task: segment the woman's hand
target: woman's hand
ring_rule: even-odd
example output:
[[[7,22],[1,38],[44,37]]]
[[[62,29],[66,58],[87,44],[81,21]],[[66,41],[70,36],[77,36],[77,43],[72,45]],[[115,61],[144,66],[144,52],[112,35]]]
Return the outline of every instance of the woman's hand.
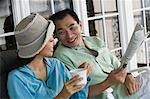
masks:
[[[87,70],[87,74],[88,76],[91,72],[92,71],[91,66],[88,62],[86,62],[82,63],[79,67],[80,68],[85,68],[83,69]]]
[[[84,78],[80,78],[79,75],[77,75],[75,76],[64,84],[64,86],[62,90],[59,94],[59,95],[54,98],[57,99],[67,99],[76,92],[80,91],[83,87],[85,85],[78,85],[76,84]]]

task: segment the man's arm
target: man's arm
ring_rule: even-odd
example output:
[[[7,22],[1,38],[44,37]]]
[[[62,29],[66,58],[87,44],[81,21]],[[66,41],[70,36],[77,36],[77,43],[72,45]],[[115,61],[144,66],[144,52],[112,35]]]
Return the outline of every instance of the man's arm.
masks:
[[[127,71],[126,67],[125,69],[121,69],[119,68],[117,69],[116,69],[112,71],[111,72],[106,79],[107,80],[105,80],[102,82],[98,84],[89,86],[89,97],[93,97],[98,95],[104,91],[108,88],[115,84],[125,83],[124,82],[126,77]]]
[[[107,80],[104,81],[95,85],[90,85],[89,88],[89,92],[88,97],[93,97],[98,95],[104,91],[112,85],[108,82],[107,81]]]

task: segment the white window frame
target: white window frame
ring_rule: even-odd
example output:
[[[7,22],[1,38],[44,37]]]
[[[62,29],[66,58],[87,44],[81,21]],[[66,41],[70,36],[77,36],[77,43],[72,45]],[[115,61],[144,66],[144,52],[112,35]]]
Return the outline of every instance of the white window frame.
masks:
[[[79,18],[83,23],[82,22],[83,26],[83,33],[87,36],[89,36],[89,28],[88,23],[87,19],[88,21],[87,11],[86,0],[72,0],[73,2],[73,6],[74,10],[77,14]]]
[[[121,41],[123,54],[124,54],[127,47],[129,41],[133,33],[134,29],[134,24],[133,11],[132,0],[127,0],[129,1],[123,0],[117,0],[118,6],[119,18],[119,22]],[[128,68],[129,70],[136,69],[137,67],[137,61],[136,54],[135,54],[129,64]]]

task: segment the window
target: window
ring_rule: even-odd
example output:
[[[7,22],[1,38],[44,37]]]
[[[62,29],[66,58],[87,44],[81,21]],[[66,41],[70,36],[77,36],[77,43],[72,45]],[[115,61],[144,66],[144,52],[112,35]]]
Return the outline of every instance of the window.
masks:
[[[121,49],[120,36],[118,14],[119,16],[117,5],[117,1],[115,0],[86,0],[87,7],[87,11],[89,27],[89,31],[91,36],[96,35],[98,36],[105,41],[108,48],[116,52],[114,52],[119,59],[121,58]]]
[[[145,28],[145,32],[146,34],[149,30],[150,32],[150,1],[148,0],[133,0],[133,10],[134,20],[134,24],[139,23],[140,23],[145,27],[144,30]],[[137,53],[138,53],[137,55],[138,65],[141,66],[145,65],[150,66],[150,42],[149,44],[150,40],[150,39],[147,39],[143,45],[138,49]]]

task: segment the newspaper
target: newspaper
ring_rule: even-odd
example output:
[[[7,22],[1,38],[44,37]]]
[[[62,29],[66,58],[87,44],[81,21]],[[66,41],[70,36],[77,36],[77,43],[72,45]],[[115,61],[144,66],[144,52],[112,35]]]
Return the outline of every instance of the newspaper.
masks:
[[[126,67],[126,66],[129,62],[135,53],[136,51],[140,46],[141,44],[142,46],[142,44],[148,36],[150,33],[149,31],[146,35],[144,32],[144,28],[142,27],[143,26],[138,23],[136,25],[133,33],[129,43],[125,53],[122,58],[121,63],[121,67]]]

